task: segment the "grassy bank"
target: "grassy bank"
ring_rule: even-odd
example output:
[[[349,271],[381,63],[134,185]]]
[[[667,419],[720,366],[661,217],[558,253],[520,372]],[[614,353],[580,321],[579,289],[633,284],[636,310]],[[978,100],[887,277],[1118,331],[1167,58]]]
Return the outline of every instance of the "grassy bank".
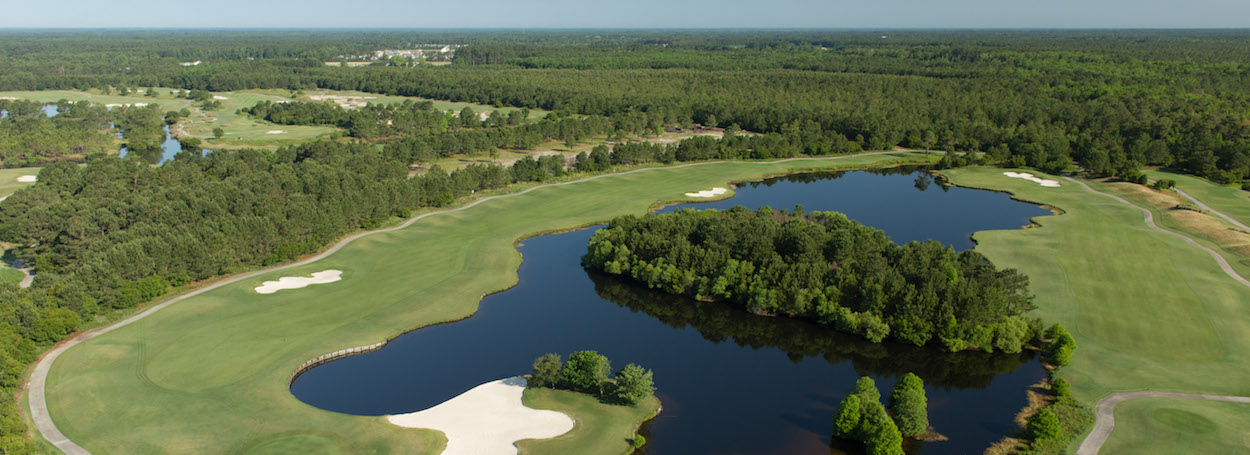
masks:
[[[993,231],[976,233],[979,251],[1001,266],[1018,268],[1030,277],[1038,308],[1035,314],[1050,322],[1061,322],[1072,332],[1080,347],[1072,362],[1060,374],[1071,382],[1073,397],[1090,405],[1109,392],[1144,389],[1244,395],[1250,394],[1250,315],[1244,311],[1244,302],[1250,301],[1250,290],[1230,279],[1207,254],[1167,234],[1148,230],[1139,211],[1060,179],[1062,187],[1046,188],[1031,182],[1004,177],[1002,169],[969,168],[943,171],[956,184],[1009,191],[1021,199],[1053,205],[1063,210],[1066,214],[1038,218],[1041,228],[1015,231]],[[1146,427],[1132,425],[1116,429],[1114,437],[1127,441],[1145,436]],[[1116,414],[1132,420],[1134,407]],[[1087,182],[1097,190],[1110,191],[1103,183]],[[1250,417],[1250,407],[1239,411]]]
[[[712,163],[680,168],[659,168],[538,189],[511,197],[486,201],[467,210],[431,216],[401,230],[360,238],[322,261],[226,285],[164,309],[136,323],[101,336],[67,351],[53,366],[48,379],[48,403],[53,419],[65,434],[94,453],[160,453],[196,451],[249,453],[290,442],[305,445],[309,451],[432,453],[442,446],[442,436],[434,432],[396,428],[377,417],[358,417],[322,411],[296,400],[287,389],[287,377],[299,364],[318,355],[346,347],[370,344],[418,327],[462,318],[474,312],[481,296],[514,285],[521,258],[513,242],[530,234],[586,225],[626,213],[642,213],[656,203],[684,198],[683,193],[741,180],[813,168],[859,168],[935,159],[933,155],[903,152],[882,155],[769,163]],[[345,271],[341,282],[266,295],[257,295],[251,288],[282,276],[304,276],[327,268]]]
[[[516,443],[520,454],[553,454],[576,453],[599,454],[627,454],[632,452],[631,441],[639,424],[656,414],[660,406],[659,400],[652,397],[634,406],[615,406],[601,404],[597,398],[587,394],[563,390],[532,388],[525,391],[522,402],[527,406],[536,409],[549,409],[563,412],[572,417],[575,423],[574,430],[559,437],[541,440],[526,440]]]

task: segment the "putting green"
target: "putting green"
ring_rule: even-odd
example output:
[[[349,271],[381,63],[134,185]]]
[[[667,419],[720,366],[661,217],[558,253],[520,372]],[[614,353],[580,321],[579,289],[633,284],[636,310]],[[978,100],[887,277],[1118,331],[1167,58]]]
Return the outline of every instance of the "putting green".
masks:
[[[1080,347],[1071,364],[1063,369],[1060,375],[1070,381],[1074,397],[1090,405],[1109,392],[1143,390],[1250,395],[1250,316],[1244,302],[1250,301],[1250,290],[1229,278],[1206,253],[1177,238],[1147,229],[1140,212],[1060,178],[1060,188],[1046,188],[1030,182],[1004,177],[1002,169],[970,168],[943,171],[955,184],[1008,191],[1022,199],[1060,207],[1066,214],[1039,218],[1040,228],[1017,231],[993,231],[976,233],[977,249],[998,265],[1017,268],[1029,276],[1038,308],[1035,314],[1048,322],[1061,322],[1074,335]],[[1139,429],[1117,429],[1114,437],[1133,439]],[[1088,182],[1094,189],[1109,192],[1102,183]],[[1240,410],[1250,417],[1250,406]]]
[[[47,402],[53,420],[66,436],[94,453],[226,452],[309,444],[346,453],[437,453],[444,442],[440,433],[394,427],[381,418],[352,416],[316,409],[295,399],[286,388],[289,374],[305,360],[342,348],[374,343],[418,327],[462,318],[474,312],[482,295],[514,285],[521,258],[513,242],[528,235],[586,225],[626,213],[643,213],[656,202],[684,199],[683,193],[742,180],[808,169],[876,167],[903,162],[932,161],[938,157],[913,151],[873,155],[770,163],[728,162],[653,169],[534,189],[523,194],[485,201],[463,211],[434,214],[404,229],[359,238],[323,260],[238,281],[174,304],[144,319],[71,348],[54,363],[48,377]],[[261,296],[252,290],[263,281],[286,276],[302,276],[326,269],[343,270],[342,281]]]
[[[1116,409],[1116,429],[1103,447],[1103,453],[1114,454],[1149,453],[1180,454],[1225,454],[1250,452],[1250,413],[1246,404],[1170,398],[1140,398],[1120,403]]]

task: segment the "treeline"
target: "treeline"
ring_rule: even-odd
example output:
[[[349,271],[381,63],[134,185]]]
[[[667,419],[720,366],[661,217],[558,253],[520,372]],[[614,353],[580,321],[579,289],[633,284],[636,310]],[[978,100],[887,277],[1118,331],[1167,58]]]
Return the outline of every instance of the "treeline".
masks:
[[[108,133],[109,123],[109,112],[102,106],[93,106],[86,102],[73,103],[67,102],[58,103],[58,113],[50,118],[43,109],[45,103],[21,100],[0,100],[0,109],[4,114],[0,121],[0,167],[7,168],[41,166],[57,160],[83,161],[87,154],[115,150],[113,135]]]
[[[632,406],[653,395],[655,390],[652,371],[631,363],[615,374],[614,379],[608,376],[613,372],[609,359],[595,351],[584,350],[575,352],[569,355],[568,363],[564,363],[558,354],[550,353],[536,359],[532,367],[532,372],[527,382],[527,387],[539,387],[558,388],[596,394],[604,400]]]
[[[373,139],[413,135],[430,135],[461,128],[487,128],[518,125],[523,122],[529,114],[528,109],[514,110],[508,113],[493,111],[484,118],[468,106],[457,112],[445,112],[435,109],[432,102],[407,100],[398,104],[380,104],[370,103],[357,109],[346,109],[334,103],[298,101],[276,103],[269,101],[262,101],[250,108],[240,110],[253,117],[284,125],[329,125],[346,129],[351,136],[366,139]]]
[[[879,230],[861,225],[835,212],[774,211],[766,207],[754,212],[738,206],[728,211],[682,210],[671,214],[617,217],[591,239],[582,263],[588,268],[626,277],[670,293],[729,302],[758,314],[773,314],[813,320],[845,332],[859,334],[875,342],[888,338],[919,346],[934,342],[950,352],[968,349],[1017,353],[1041,331],[1023,316],[1032,306],[1025,276],[1012,269],[1000,270],[974,250],[957,252],[936,242],[895,244]]]
[[[52,60],[73,62],[59,67],[31,59],[48,57],[37,42],[18,40],[24,50],[0,56],[0,65],[13,70],[0,75],[0,89],[75,88],[130,85],[153,85],[202,90],[234,90],[250,88],[341,89],[610,116],[625,112],[644,112],[669,124],[735,125],[749,131],[784,133],[811,123],[824,133],[835,133],[873,150],[895,146],[983,152],[1053,172],[1076,161],[1096,174],[1119,175],[1143,165],[1171,166],[1223,182],[1250,178],[1250,72],[1242,58],[1250,38],[1245,32],[1141,33],[1081,32],[896,32],[885,40],[859,32],[659,33],[610,33],[599,39],[564,32],[521,37],[505,33],[467,39],[461,64],[435,68],[327,67],[312,58],[294,59],[307,46],[276,39],[274,58],[229,59],[183,68],[154,47],[96,52],[64,50],[61,43],[46,45],[66,53]],[[228,56],[230,46],[250,50],[254,45],[202,36],[202,45]],[[106,37],[70,36],[66,41],[82,40],[86,49],[121,45]],[[342,42],[367,42],[373,35],[341,38]]]

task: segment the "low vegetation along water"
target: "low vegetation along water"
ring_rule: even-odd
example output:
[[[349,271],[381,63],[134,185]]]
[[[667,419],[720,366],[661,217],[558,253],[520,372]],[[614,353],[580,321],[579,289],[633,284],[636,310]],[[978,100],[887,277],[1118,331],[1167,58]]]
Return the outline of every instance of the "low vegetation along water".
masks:
[[[757,316],[720,304],[698,302],[653,291],[582,269],[579,260],[594,229],[527,239],[520,248],[524,258],[516,288],[484,298],[478,313],[464,321],[424,328],[399,337],[380,351],[327,363],[300,376],[290,388],[299,399],[323,409],[361,415],[406,413],[428,408],[484,382],[527,372],[533,359],[545,353],[595,349],[616,362],[616,369],[631,361],[653,369],[664,412],[643,428],[651,454],[714,453],[827,453],[849,447],[831,440],[831,419],[836,406],[860,375],[872,375],[882,390],[889,390],[900,375],[912,371],[924,379],[929,396],[930,421],[949,441],[911,444],[908,452],[931,454],[978,453],[1014,429],[1013,415],[1026,404],[1025,389],[1045,375],[1038,361],[1030,354],[951,353],[890,343],[874,344],[801,321]],[[973,246],[969,235],[976,230],[1019,228],[1046,210],[1009,199],[1005,194],[959,188],[942,188],[917,169],[898,169],[893,171],[803,174],[743,185],[732,200],[681,207],[773,206],[840,211],[865,224],[878,227],[900,242],[933,238],[961,250]]]

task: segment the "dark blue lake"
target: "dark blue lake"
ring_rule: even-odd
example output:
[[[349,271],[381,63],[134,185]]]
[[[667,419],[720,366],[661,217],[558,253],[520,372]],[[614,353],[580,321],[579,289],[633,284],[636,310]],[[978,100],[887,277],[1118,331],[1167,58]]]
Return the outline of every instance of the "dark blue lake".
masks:
[[[653,370],[664,412],[642,428],[648,441],[646,453],[825,454],[844,448],[831,440],[831,419],[836,406],[862,374],[872,376],[885,395],[900,375],[912,371],[926,381],[931,424],[950,441],[911,445],[909,453],[942,454],[978,453],[1014,429],[1013,415],[1027,404],[1025,390],[1045,376],[1039,362],[1030,354],[951,353],[890,343],[874,344],[801,321],[757,316],[717,303],[698,302],[653,291],[584,270],[579,263],[594,229],[530,238],[519,248],[524,257],[516,288],[484,298],[477,314],[463,321],[424,328],[399,337],[381,351],[331,362],[302,374],[290,387],[294,396],[317,407],[350,414],[376,415],[412,412],[428,408],[484,382],[529,372],[532,361],[544,353],[594,349],[612,359],[614,369],[633,362]],[[889,171],[806,174],[742,185],[730,201],[697,205],[701,208],[733,206],[790,208],[801,203],[806,210],[837,211],[883,230],[898,242],[933,238],[961,250],[972,246],[969,235],[976,230],[1016,228],[1029,224],[1029,218],[1049,213],[1039,207],[1010,200],[1005,194],[958,188],[944,189],[913,168]]]

